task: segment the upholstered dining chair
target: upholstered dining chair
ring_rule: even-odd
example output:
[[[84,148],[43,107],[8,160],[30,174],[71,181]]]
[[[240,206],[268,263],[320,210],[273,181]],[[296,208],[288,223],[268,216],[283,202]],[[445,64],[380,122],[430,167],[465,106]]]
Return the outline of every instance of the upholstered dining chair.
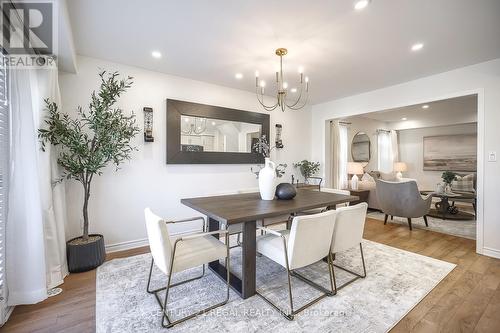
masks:
[[[289,320],[293,320],[295,315],[327,296],[333,296],[335,288],[334,286],[335,280],[333,274],[332,257],[330,253],[330,249],[335,221],[335,217],[336,211],[333,210],[313,215],[298,216],[293,218],[291,229],[279,231],[274,230],[263,227],[258,228],[264,230],[266,234],[257,238],[257,252],[267,257],[285,268],[287,272],[289,301],[290,307],[289,311],[282,310],[262,293],[259,289],[255,292]],[[312,264],[321,260],[326,257],[328,258],[328,264],[330,280],[330,290],[319,285],[296,272],[295,270]],[[298,309],[294,309],[291,281],[291,276],[297,277],[323,293],[321,295]]]
[[[220,230],[212,232],[206,232],[206,225],[203,217],[198,217],[175,221],[165,220],[154,214],[149,208],[145,208],[145,214],[146,226],[152,258],[150,270],[146,289],[148,293],[154,294],[162,310],[162,318],[161,323],[163,327],[169,328],[184,321],[209,311],[215,308],[226,304],[229,298],[230,276],[230,263],[228,234],[227,230]],[[205,264],[221,259],[225,259],[227,270],[227,292],[224,300],[218,303],[173,321],[167,313],[169,292],[171,288],[203,277],[205,273]],[[170,237],[167,225],[193,221],[203,221],[203,232],[184,235],[176,238]],[[176,283],[171,283],[173,274],[202,265],[202,274],[198,276]],[[152,290],[150,288],[153,266],[155,266],[167,276],[167,283],[165,287]],[[213,237],[218,234],[225,234],[225,244],[215,237]],[[163,301],[158,293],[165,290],[165,297]],[[196,298],[197,294],[192,296]]]
[[[384,224],[386,224],[389,215],[403,217],[407,218],[409,229],[412,230],[412,218],[423,217],[426,226],[428,227],[427,214],[429,213],[432,200],[432,195],[422,198],[418,188],[417,183],[413,180],[398,182],[393,182],[376,179],[376,191],[377,197],[381,210],[385,215]]]
[[[337,253],[359,246],[363,270],[363,273],[358,273],[333,263],[333,266],[343,270],[355,276],[355,277],[338,287],[336,283],[334,284],[335,288],[335,293],[342,288],[360,278],[366,278],[366,269],[362,244],[362,240],[368,204],[363,202],[356,205],[347,207],[342,207],[336,210],[336,215],[335,226],[333,232],[331,247],[331,254],[334,259]]]

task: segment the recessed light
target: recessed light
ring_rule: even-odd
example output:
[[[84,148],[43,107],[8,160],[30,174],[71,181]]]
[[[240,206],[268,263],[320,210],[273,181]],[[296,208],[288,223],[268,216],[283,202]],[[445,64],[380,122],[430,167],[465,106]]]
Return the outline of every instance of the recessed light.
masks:
[[[292,88],[289,90],[293,93],[296,93],[297,92],[297,88]]]
[[[243,74],[241,73],[236,73],[235,76],[236,79],[242,79],[243,78]]]
[[[152,51],[151,56],[157,59],[158,59],[162,57],[162,54],[158,51]]]
[[[355,2],[354,7],[357,10],[361,10],[367,7],[370,1],[371,0],[360,0]]]
[[[400,119],[403,121],[406,121],[407,119],[408,118],[404,117]]]
[[[215,126],[217,124],[215,123],[217,122],[213,121],[211,122],[212,126]]]
[[[422,49],[424,45],[423,43],[416,43],[412,45],[411,48],[412,51],[417,51]]]
[[[424,109],[428,109],[429,107],[429,105],[423,105],[422,108]]]

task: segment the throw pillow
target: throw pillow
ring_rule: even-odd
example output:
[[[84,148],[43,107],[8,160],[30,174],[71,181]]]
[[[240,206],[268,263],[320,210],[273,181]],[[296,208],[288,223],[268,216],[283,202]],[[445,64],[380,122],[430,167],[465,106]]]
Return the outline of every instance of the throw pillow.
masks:
[[[456,180],[453,181],[451,185],[452,189],[452,190],[464,192],[474,192],[474,181],[473,183],[474,175],[472,174],[461,177],[462,176],[456,176]]]
[[[383,180],[388,181],[395,181],[396,179],[395,173],[394,172],[388,173],[380,172],[381,177],[379,177]]]
[[[375,182],[375,180],[370,174],[366,173],[364,173],[361,179],[361,181]]]

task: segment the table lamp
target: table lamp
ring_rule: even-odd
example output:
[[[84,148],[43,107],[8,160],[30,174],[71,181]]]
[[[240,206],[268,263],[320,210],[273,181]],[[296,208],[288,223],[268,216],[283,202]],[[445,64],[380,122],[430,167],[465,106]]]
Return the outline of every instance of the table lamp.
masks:
[[[353,175],[351,179],[351,189],[353,190],[357,190],[358,188],[358,183],[359,179],[357,175],[359,174],[363,174],[364,172],[363,167],[361,163],[352,162],[348,162],[347,170],[349,174]]]
[[[394,164],[394,171],[396,171],[397,172],[396,177],[398,179],[402,179],[403,176],[402,173],[403,172],[407,171],[407,167],[406,163],[402,162],[397,162],[395,163]]]

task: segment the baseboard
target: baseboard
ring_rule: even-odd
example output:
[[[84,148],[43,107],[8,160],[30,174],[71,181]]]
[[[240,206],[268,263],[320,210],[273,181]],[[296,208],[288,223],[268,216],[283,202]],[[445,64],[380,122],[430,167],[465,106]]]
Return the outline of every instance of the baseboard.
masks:
[[[483,246],[483,251],[482,253],[483,255],[491,257],[500,259],[500,250],[484,247]]]
[[[142,238],[144,239],[139,239],[128,241],[111,244],[106,245],[105,247],[106,253],[109,253],[121,251],[137,248],[146,246],[150,245],[147,238]],[[173,233],[169,235],[174,237],[185,234],[193,233],[198,232],[201,230],[199,229],[191,229],[193,230],[188,230],[183,232]]]

